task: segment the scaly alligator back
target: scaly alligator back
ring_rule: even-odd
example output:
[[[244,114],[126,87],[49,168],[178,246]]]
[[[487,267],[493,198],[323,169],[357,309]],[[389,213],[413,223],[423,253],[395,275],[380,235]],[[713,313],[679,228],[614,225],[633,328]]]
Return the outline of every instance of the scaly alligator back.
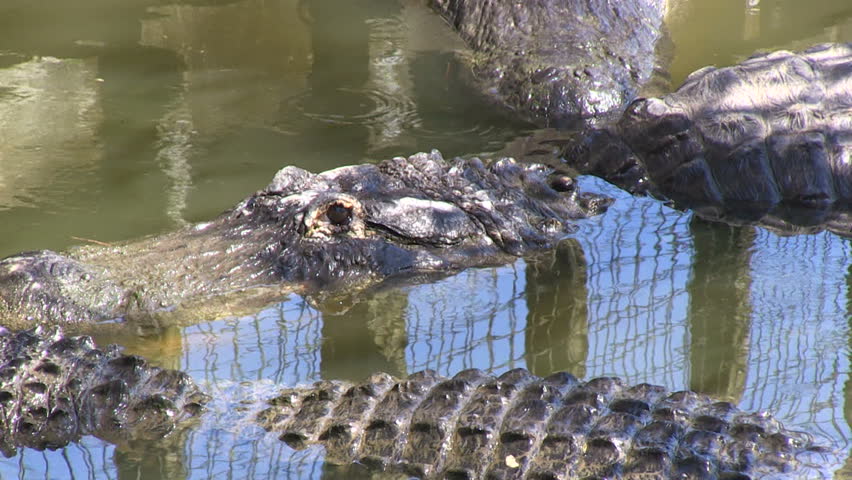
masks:
[[[16,333],[0,330],[0,452],[8,456],[13,455],[17,447],[46,448],[59,448],[88,434],[116,443],[139,438],[159,437],[172,431],[182,422],[202,411],[208,398],[185,373],[152,366],[138,356],[122,355],[116,345],[98,350],[89,336],[65,337],[59,327],[40,327]]]
[[[735,66],[720,69],[708,67],[693,73],[677,91],[659,99],[637,100],[627,110],[618,125],[625,141],[640,160],[650,180],[667,196],[707,216],[749,222],[757,221],[786,230],[796,230],[790,226],[825,228],[844,235],[852,235],[852,220],[849,212],[852,205],[852,44],[826,44],[798,53],[781,51],[755,56]]]
[[[540,379],[522,368],[494,377],[477,370],[464,370],[449,380],[427,370],[400,380],[379,373],[360,384],[322,380],[313,386],[283,390],[257,418],[262,427],[280,433],[282,440],[297,448],[318,442],[326,447],[328,462],[343,464],[359,462],[378,469],[392,470],[423,478],[524,478],[533,479],[596,478],[747,478],[752,474],[786,471],[796,466],[796,454],[813,447],[804,435],[786,430],[769,415],[741,412],[734,405],[691,392],[668,393],[664,388],[646,384],[629,386],[616,378],[597,378],[584,383],[563,372]]]
[[[563,127],[598,121],[599,117],[618,112],[645,86],[659,79],[663,59],[657,59],[657,43],[666,36],[663,24],[668,2],[664,0],[642,0],[626,2],[609,2],[578,0],[528,0],[521,2],[509,0],[431,0],[430,4],[459,34],[473,52],[468,60],[479,89],[512,113],[540,126]]]

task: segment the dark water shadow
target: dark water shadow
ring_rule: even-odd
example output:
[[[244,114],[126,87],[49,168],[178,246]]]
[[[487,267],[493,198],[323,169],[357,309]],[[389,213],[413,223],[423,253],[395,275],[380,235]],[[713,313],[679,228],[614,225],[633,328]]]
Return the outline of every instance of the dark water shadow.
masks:
[[[735,401],[741,398],[746,380],[752,307],[750,301],[750,259],[754,238],[754,229],[747,227],[732,227],[722,224],[708,222],[694,216],[688,224],[693,241],[692,274],[686,288],[689,295],[688,318],[690,330],[690,389]]]
[[[408,305],[408,296],[406,291],[393,289],[381,291],[357,303],[344,313],[335,313],[328,310],[323,311],[322,344],[320,351],[321,361],[321,374],[323,379],[343,379],[359,381],[378,371],[386,372],[396,376],[403,376],[407,374],[407,370],[404,350],[408,341],[406,326],[406,312]]]
[[[567,371],[581,378],[586,376],[586,363],[589,345],[588,330],[588,315],[587,264],[582,248],[575,239],[567,239],[559,243],[555,251],[527,258],[525,273],[525,299],[528,311],[524,333],[526,366],[534,375],[545,376],[557,371]]]

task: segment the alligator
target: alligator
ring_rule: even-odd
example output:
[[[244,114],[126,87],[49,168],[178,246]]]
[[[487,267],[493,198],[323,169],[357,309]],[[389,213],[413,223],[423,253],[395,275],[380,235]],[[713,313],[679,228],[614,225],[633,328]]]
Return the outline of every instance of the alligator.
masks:
[[[0,317],[6,324],[25,325],[40,321],[71,323],[98,320],[176,317],[188,310],[194,318],[221,317],[252,292],[262,304],[288,288],[300,292],[362,287],[392,277],[455,271],[466,267],[504,262],[535,249],[548,248],[570,230],[569,221],[603,212],[609,200],[576,191],[573,180],[538,164],[523,165],[507,159],[486,164],[477,159],[446,162],[435,152],[368,165],[348,166],[315,175],[291,166],[280,171],[271,184],[212,221],[124,245],[81,247],[62,254],[50,251],[28,252],[0,260]],[[696,71],[681,89],[663,98],[636,99],[616,122],[607,122],[622,104],[652,80],[656,56],[624,39],[617,53],[600,42],[569,42],[565,35],[591,35],[585,28],[597,28],[595,38],[614,38],[619,25],[637,29],[635,40],[648,47],[658,44],[665,2],[572,2],[568,0],[469,2],[462,0],[433,0],[433,5],[474,48],[474,71],[485,89],[502,94],[505,106],[529,112],[528,118],[557,123],[570,116],[589,119],[590,130],[564,154],[572,162],[636,192],[645,191],[688,204],[702,215],[725,220],[744,218],[782,227],[792,225],[852,234],[852,220],[848,211],[852,188],[849,163],[852,45],[826,45],[798,54],[780,52],[751,59],[736,67]],[[591,106],[605,91],[616,92],[601,77],[613,77],[626,87],[615,97]],[[556,13],[567,9],[585,19],[565,29]],[[596,75],[592,63],[614,75]],[[589,96],[573,102],[581,90]]]
[[[472,50],[468,60],[477,89],[515,116],[548,127],[568,127],[585,122],[593,122],[618,112],[639,93],[656,85],[664,77],[662,65],[666,43],[663,22],[667,9],[667,0],[647,0],[624,2],[610,2],[579,0],[529,0],[522,2],[501,0],[484,2],[477,0],[430,0],[431,5],[459,34]]]
[[[814,227],[848,234],[852,222],[838,207],[849,201],[850,45],[825,45],[797,54],[782,52],[756,57],[732,68],[699,70],[678,91],[659,98],[634,98],[655,82],[664,3],[649,1],[647,9],[630,4],[583,2],[583,11],[562,0],[524,2],[432,0],[475,50],[471,60],[481,89],[518,115],[545,126],[584,125],[580,142],[568,145],[565,156],[633,191],[696,204],[696,212],[726,219],[733,211],[763,222],[789,209]],[[387,279],[439,273],[505,262],[532,251],[551,247],[573,229],[571,221],[602,213],[611,200],[578,190],[572,178],[540,164],[462,159],[447,162],[436,151],[367,165],[348,166],[316,174],[291,166],[277,172],[271,184],[212,221],[123,245],[78,247],[63,254],[50,251],[27,252],[0,260],[0,321],[9,326],[170,317],[176,313],[223,315],[231,300],[248,294],[277,295],[288,288],[301,293],[365,287]],[[497,378],[466,370],[449,381],[427,371],[400,381],[379,373],[359,386],[337,381],[287,390],[257,420],[293,445],[325,443],[330,459],[397,469],[427,477],[444,473],[463,478],[484,475],[559,479],[566,475],[649,477],[736,477],[766,470],[793,468],[798,454],[813,449],[808,438],[782,429],[765,415],[741,413],[731,406],[690,392],[671,393],[649,385],[628,386],[612,378],[581,382],[563,373],[540,379],[517,369]],[[0,334],[3,350],[0,393],[6,454],[17,445],[51,449],[89,433],[118,443],[137,436],[163,435],[202,410],[205,398],[184,374],[159,369],[113,348],[98,350],[86,337],[65,338],[58,329],[39,329]],[[557,27],[561,7],[588,19],[567,31],[598,23],[595,39],[608,38],[618,48],[588,47]],[[351,418],[368,410],[370,421]]]
[[[568,222],[603,212],[609,201],[600,196],[577,193],[573,180],[539,164],[520,164],[507,158],[486,164],[477,158],[447,162],[435,151],[371,165],[356,165],[313,174],[291,166],[280,171],[270,185],[211,222],[116,247],[91,246],[60,254],[51,251],[29,252],[0,260],[0,319],[59,322],[143,318],[170,312],[178,304],[197,317],[223,316],[234,295],[255,287],[271,287],[262,298],[290,287],[299,292],[370,283],[396,276],[455,271],[466,267],[504,262],[533,250],[547,248],[571,230]],[[640,98],[631,103],[617,122],[590,126],[563,155],[583,172],[596,174],[636,193],[649,192],[708,218],[736,224],[755,223],[780,231],[799,233],[824,229],[852,237],[852,74],[852,45],[823,45],[796,54],[784,51],[754,57],[737,66],[719,69],[708,67],[692,74],[678,91],[661,98]],[[204,307],[212,311],[207,315],[192,310]]]
[[[0,260],[0,318],[12,325],[38,322],[69,323],[119,319],[128,320],[152,318],[159,322],[182,311],[196,319],[227,315],[236,297],[265,298],[289,288],[300,293],[364,288],[388,278],[451,272],[468,267],[503,263],[531,251],[549,248],[577,227],[570,222],[604,212],[612,199],[579,191],[573,179],[541,165],[517,163],[509,157],[486,163],[477,158],[445,161],[437,151],[368,164],[343,167],[316,174],[291,166],[280,170],[269,185],[214,220],[169,233],[118,246],[91,246],[76,248],[64,254],[49,251],[27,252]]]
[[[783,51],[757,55],[735,66],[724,68],[707,67],[692,73],[678,90],[661,97],[642,97],[663,90],[660,64],[665,62],[667,42],[662,24],[667,5],[661,1],[613,2],[566,0],[504,1],[430,0],[433,7],[455,29],[472,51],[468,59],[476,87],[511,115],[526,119],[539,126],[563,128],[546,140],[564,145],[558,152],[566,163],[581,173],[595,174],[633,193],[650,193],[683,209],[692,209],[704,218],[735,224],[756,224],[785,233],[809,233],[825,229],[846,236],[852,235],[852,54],[852,44],[823,44],[798,53]]]
[[[67,337],[58,326],[40,326],[14,333],[0,327],[0,451],[7,457],[14,455],[18,447],[28,447],[41,450],[60,448],[89,434],[116,444],[125,444],[147,439],[156,439],[191,424],[190,420],[202,413],[209,399],[186,373],[152,366],[141,357],[122,354],[116,345],[99,350],[89,336]]]
[[[689,391],[669,392],[663,387],[646,384],[629,385],[614,377],[597,378],[582,382],[564,371],[540,378],[523,369],[510,370],[496,377],[472,368],[447,379],[431,371],[422,371],[399,380],[381,372],[360,383],[321,381],[312,386],[284,389],[258,416],[258,423],[294,448],[323,444],[328,463],[345,465],[356,463],[373,469],[394,471],[418,478],[488,479],[641,478],[742,478],[773,473],[791,473],[797,466],[797,456],[820,450],[806,434],[787,430],[768,414],[739,411],[734,405]]]
[[[254,417],[256,422],[296,449],[319,443],[325,447],[327,463],[348,465],[355,462],[373,469],[399,471],[421,478],[570,478],[581,477],[664,478],[739,478],[766,473],[795,472],[803,455],[825,453],[806,433],[787,430],[768,414],[743,412],[731,404],[689,391],[669,393],[662,387],[645,384],[629,385],[615,377],[597,378],[582,382],[566,372],[540,378],[520,368],[495,377],[478,370],[464,370],[449,379],[427,370],[399,379],[380,372],[359,383],[323,380],[311,386],[284,388]],[[210,397],[202,393],[190,377],[182,372],[154,367],[138,356],[123,355],[115,345],[99,350],[88,336],[65,336],[60,326],[41,326],[16,333],[0,332],[0,451],[11,457],[17,448],[56,449],[89,434],[120,445],[139,439],[155,439],[187,427],[204,412]]]
[[[782,51],[756,55],[737,65],[724,68],[707,67],[692,73],[678,90],[661,98],[640,98],[631,103],[617,122],[602,128],[594,128],[582,135],[583,141],[566,149],[564,157],[582,171],[595,174],[633,192],[646,190],[670,200],[677,206],[694,210],[704,218],[735,224],[756,224],[783,232],[807,233],[825,229],[844,236],[852,236],[852,79],[852,44],[822,44],[798,53]]]

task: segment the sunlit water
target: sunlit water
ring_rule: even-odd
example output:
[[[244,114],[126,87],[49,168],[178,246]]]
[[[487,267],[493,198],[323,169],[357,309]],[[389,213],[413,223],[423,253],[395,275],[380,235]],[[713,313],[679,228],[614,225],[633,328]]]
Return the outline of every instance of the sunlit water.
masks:
[[[783,238],[766,231],[706,224],[649,199],[631,197],[595,179],[583,179],[582,187],[618,198],[610,213],[581,223],[579,231],[555,250],[497,268],[470,270],[430,284],[387,287],[344,304],[291,297],[249,317],[220,319],[143,338],[98,336],[98,342],[117,342],[163,366],[185,370],[217,398],[198,426],[141,449],[117,448],[92,438],[53,452],[26,450],[0,462],[0,478],[332,478],[336,472],[323,464],[321,450],[296,452],[251,424],[251,415],[278,386],[307,383],[323,378],[361,379],[378,369],[401,375],[429,367],[447,375],[470,366],[496,372],[525,366],[538,375],[566,369],[579,376],[618,375],[632,382],[653,382],[674,390],[692,388],[730,399],[746,409],[770,410],[790,427],[810,432],[835,451],[822,472],[852,479],[847,459],[852,435],[852,382],[850,376],[851,242],[828,234]],[[208,219],[265,184],[279,167],[294,164],[316,171],[435,147],[450,155],[500,149],[506,141],[526,134],[529,128],[497,113],[458,83],[451,51],[459,46],[441,23],[414,1],[197,1],[176,5],[158,1],[106,2],[90,0],[46,7],[17,0],[0,7],[0,255],[40,248],[60,249],[86,240],[115,241],[167,230],[183,223]],[[675,83],[700,65],[734,63],[758,49],[798,48],[822,41],[852,41],[852,11],[845,0],[816,2],[681,1],[672,15],[671,28],[676,53],[671,69]]]

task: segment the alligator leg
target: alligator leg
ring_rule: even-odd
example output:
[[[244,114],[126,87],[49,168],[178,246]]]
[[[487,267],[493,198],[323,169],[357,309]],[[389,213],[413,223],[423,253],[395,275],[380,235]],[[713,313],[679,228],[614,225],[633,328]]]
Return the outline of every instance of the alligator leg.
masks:
[[[797,53],[782,51],[752,57],[738,65],[722,68],[707,67],[691,74],[678,90],[661,98],[636,99],[627,109],[617,124],[593,131],[565,151],[566,160],[587,172],[600,175],[631,191],[649,190],[705,217],[734,224],[755,224],[790,233],[806,233],[826,229],[842,235],[852,235],[852,58],[852,44],[825,44]]]

